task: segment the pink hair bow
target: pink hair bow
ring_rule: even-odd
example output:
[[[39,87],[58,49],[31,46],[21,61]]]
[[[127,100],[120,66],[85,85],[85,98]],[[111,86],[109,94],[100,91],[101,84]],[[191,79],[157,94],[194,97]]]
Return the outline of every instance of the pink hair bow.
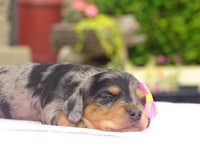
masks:
[[[140,82],[139,81],[139,85],[141,89],[146,95],[146,100],[145,107],[146,113],[149,119],[152,119],[157,114],[156,107],[154,102],[153,97],[149,89],[144,83]]]

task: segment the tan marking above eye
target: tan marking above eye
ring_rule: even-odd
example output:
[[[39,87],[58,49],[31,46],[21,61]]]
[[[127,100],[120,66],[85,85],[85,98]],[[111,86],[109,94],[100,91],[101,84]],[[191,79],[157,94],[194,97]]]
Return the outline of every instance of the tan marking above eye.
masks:
[[[120,88],[117,86],[110,86],[109,88],[108,86],[108,90],[107,88],[108,92],[109,92],[114,95],[116,95],[120,93]]]

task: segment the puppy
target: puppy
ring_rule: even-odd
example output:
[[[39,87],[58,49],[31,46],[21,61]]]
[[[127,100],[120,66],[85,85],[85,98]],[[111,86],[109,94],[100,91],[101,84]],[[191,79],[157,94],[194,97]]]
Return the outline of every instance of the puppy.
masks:
[[[145,109],[146,99],[146,93],[141,88],[139,84],[140,82],[132,75],[122,71],[114,70],[102,70],[91,66],[83,65],[77,65],[69,63],[60,64],[42,63],[32,63],[28,64],[4,66],[0,68],[0,118],[4,118],[39,121],[45,124],[63,126],[68,126],[92,128],[107,131],[139,131],[143,130],[149,126],[151,118],[148,115]]]

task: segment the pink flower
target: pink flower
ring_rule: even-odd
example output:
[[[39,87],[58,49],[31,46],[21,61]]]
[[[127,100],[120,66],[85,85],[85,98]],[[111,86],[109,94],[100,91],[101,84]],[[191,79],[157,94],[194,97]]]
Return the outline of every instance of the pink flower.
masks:
[[[88,18],[92,18],[96,16],[97,16],[98,12],[98,9],[94,4],[90,3],[86,6],[85,10],[85,14]]]
[[[72,4],[75,9],[80,12],[84,11],[86,7],[87,4],[86,3],[84,0],[73,0],[73,3]]]
[[[170,62],[170,58],[168,56],[164,55],[160,55],[158,56],[157,57],[157,62],[160,63],[165,64]]]

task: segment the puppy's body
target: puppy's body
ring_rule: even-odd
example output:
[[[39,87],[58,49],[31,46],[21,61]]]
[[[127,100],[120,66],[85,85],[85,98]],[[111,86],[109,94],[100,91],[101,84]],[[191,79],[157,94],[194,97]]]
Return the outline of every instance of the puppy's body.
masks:
[[[0,106],[1,110],[0,113],[0,117],[19,119],[32,120],[41,121],[47,124],[51,124],[50,120],[44,119],[41,115],[42,109],[48,104],[55,101],[54,107],[62,108],[64,111],[64,102],[76,89],[81,82],[86,78],[98,72],[96,68],[85,66],[81,66],[70,64],[59,65],[57,64],[26,64],[24,65],[16,65],[1,67],[0,72]],[[48,115],[53,115],[52,113]]]
[[[40,121],[45,124],[68,126],[82,126],[90,128],[95,128],[103,130],[116,131],[143,130],[148,126],[149,122],[144,109],[144,94],[141,94],[138,87],[138,81],[134,77],[127,73],[115,70],[101,70],[94,67],[83,65],[77,65],[68,63],[62,64],[54,64],[46,63],[42,64],[38,63],[31,63],[31,64],[4,66],[6,67],[0,67],[0,117],[3,118],[18,119]]]

